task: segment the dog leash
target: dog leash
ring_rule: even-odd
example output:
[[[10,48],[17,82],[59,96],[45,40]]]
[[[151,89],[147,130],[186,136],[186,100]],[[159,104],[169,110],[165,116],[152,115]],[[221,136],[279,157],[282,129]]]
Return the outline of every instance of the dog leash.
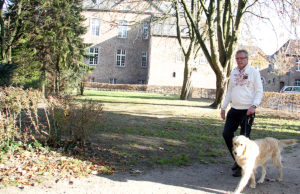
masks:
[[[248,137],[247,136],[248,124],[250,124],[251,117],[252,119],[254,116],[254,114],[248,115],[246,114],[242,122],[245,121],[244,136]],[[249,135],[250,137],[250,134]]]

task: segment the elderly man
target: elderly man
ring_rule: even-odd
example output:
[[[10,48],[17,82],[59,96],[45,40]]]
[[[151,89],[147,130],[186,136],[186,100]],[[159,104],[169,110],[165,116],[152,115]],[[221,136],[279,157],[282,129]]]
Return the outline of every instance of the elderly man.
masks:
[[[259,72],[248,64],[248,52],[245,50],[237,50],[235,57],[237,66],[231,73],[230,79],[225,99],[222,105],[221,110],[221,118],[225,120],[225,111],[229,103],[231,103],[231,107],[227,114],[226,120],[223,133],[223,137],[231,155],[234,159],[232,152],[232,140],[234,136],[234,132],[241,126],[240,134],[245,136],[250,137],[251,128],[254,120],[256,107],[259,105],[263,96],[263,89],[260,74]],[[241,169],[235,162],[232,168],[233,172],[234,171],[232,175],[236,177],[241,176]]]

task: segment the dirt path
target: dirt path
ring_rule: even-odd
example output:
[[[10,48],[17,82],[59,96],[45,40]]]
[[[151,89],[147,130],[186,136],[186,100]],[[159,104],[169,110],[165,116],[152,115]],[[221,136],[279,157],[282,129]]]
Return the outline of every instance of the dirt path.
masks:
[[[231,176],[230,164],[197,164],[187,167],[183,167],[166,170],[161,170],[157,169],[135,175],[127,173],[119,173],[109,176],[93,176],[88,178],[72,179],[71,183],[66,180],[55,183],[55,181],[49,181],[33,187],[24,188],[22,190],[15,187],[11,187],[0,190],[0,193],[13,194],[23,193],[21,194],[34,193],[39,194],[43,193],[64,194],[147,194],[178,194],[227,193],[233,191],[240,179]],[[248,185],[243,193],[258,194],[295,194],[300,192],[300,144],[298,144],[290,150],[283,151],[282,158],[284,169],[284,177],[282,182],[268,182],[258,185],[256,189],[251,189]],[[277,169],[270,164],[267,169],[267,178],[276,178],[278,174]]]

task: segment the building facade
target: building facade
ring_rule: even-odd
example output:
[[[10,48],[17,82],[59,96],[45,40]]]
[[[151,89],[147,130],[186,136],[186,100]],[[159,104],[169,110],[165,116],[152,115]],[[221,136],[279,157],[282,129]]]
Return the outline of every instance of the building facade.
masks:
[[[158,18],[167,13],[171,5],[169,1],[158,1],[142,0],[138,1],[122,0],[85,0],[83,4],[85,21],[88,31],[83,37],[85,42],[90,45],[88,49],[90,57],[86,59],[86,63],[95,67],[88,81],[115,84],[143,84],[165,86],[182,86],[184,73],[184,57],[176,37],[176,27],[174,19],[170,18],[159,22]],[[284,85],[300,85],[300,77],[299,40],[290,40],[271,56],[265,56],[261,49],[253,46],[239,46],[239,49],[246,49],[249,53],[249,63],[254,67],[261,72],[262,80],[265,91],[269,91],[278,92]],[[215,89],[216,85],[216,80],[215,75],[202,53],[200,52],[199,57],[194,66],[194,71],[191,78],[193,87]]]
[[[145,0],[137,1],[117,1],[85,0],[83,4],[84,9],[83,13],[86,19],[85,24],[89,31],[83,36],[85,43],[89,44],[89,51],[90,57],[86,59],[86,63],[95,67],[89,78],[90,81],[117,84],[142,84],[168,86],[182,86],[183,82],[184,58],[176,37],[176,28],[174,21],[166,20],[159,22],[155,16],[165,14],[170,8],[170,3],[161,1],[154,2]],[[192,83],[193,87],[206,88],[215,88],[216,81],[214,73],[209,66],[204,57],[200,57],[196,65],[192,77]]]

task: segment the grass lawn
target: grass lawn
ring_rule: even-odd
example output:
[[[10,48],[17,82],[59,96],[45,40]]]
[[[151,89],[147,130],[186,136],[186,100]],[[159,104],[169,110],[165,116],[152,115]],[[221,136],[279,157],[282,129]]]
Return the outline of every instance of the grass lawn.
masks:
[[[199,162],[207,163],[218,162],[232,162],[222,137],[222,133],[224,122],[220,117],[220,111],[208,107],[212,101],[200,99],[195,99],[188,101],[179,100],[179,96],[137,92],[124,92],[98,91],[86,90],[83,96],[75,98],[79,101],[83,99],[90,99],[96,102],[103,104],[103,119],[99,123],[94,131],[91,132],[90,140],[101,148],[101,153],[104,162],[108,162],[113,167],[120,170],[125,169],[133,169],[137,168],[142,169],[179,165],[187,165]],[[266,113],[259,108],[252,131],[253,139],[269,136],[281,139],[284,138],[292,138],[300,140],[300,121],[289,117],[284,118]]]

